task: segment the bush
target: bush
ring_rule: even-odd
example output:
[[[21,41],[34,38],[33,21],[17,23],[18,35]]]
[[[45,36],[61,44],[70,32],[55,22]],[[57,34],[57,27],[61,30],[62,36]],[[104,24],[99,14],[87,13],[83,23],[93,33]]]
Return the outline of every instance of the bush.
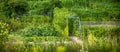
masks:
[[[60,36],[61,34],[53,27],[49,25],[47,26],[45,26],[41,28],[42,32],[42,35],[45,36]]]
[[[57,31],[58,30],[61,34],[62,32],[62,36],[68,36],[68,32],[69,34],[68,29],[68,19],[72,14],[73,16],[73,13],[68,11],[66,8],[58,9],[60,8],[55,8],[54,10],[54,14],[53,25]]]
[[[32,15],[30,16],[24,16],[19,20],[22,22],[24,23],[22,24],[26,24],[24,25],[28,24],[27,27],[30,23],[30,25],[34,25],[37,26],[43,24],[49,23],[50,19],[50,17],[41,15]]]
[[[42,35],[42,32],[39,28],[35,27],[30,27],[26,29],[24,29],[21,33],[21,35],[26,36],[36,36],[34,35],[38,36],[36,35]]]
[[[8,23],[9,21],[9,25],[11,32],[13,32],[21,29],[25,26],[21,24],[23,23],[18,20],[13,18],[9,19]]]
[[[18,18],[20,14],[21,15],[25,14],[28,10],[28,3],[25,1],[17,0],[11,1],[13,0],[9,0],[5,1],[2,1],[3,5],[2,3],[2,10],[1,8],[2,12],[4,12],[6,16],[11,17],[13,17],[18,16]]]
[[[57,32],[55,28],[49,25],[45,26],[39,27],[29,27],[25,29],[21,32],[22,35],[27,36],[60,36],[60,33],[58,31]]]
[[[10,51],[15,52],[23,52],[27,49],[26,48],[24,44],[14,44],[10,42],[9,43],[5,45],[5,52],[12,52]]]
[[[52,3],[53,7],[57,7],[62,8],[61,1],[59,0],[51,0],[51,5]]]
[[[54,44],[47,44],[49,45],[45,44],[48,46],[42,46],[43,48],[43,52],[55,52],[56,46],[58,45]]]
[[[67,44],[65,45],[66,49],[66,52],[79,52],[83,49],[82,48],[80,44],[69,43],[71,44]]]
[[[56,51],[57,52],[65,52],[65,47],[63,46],[59,46]]]
[[[9,29],[8,24],[5,23],[0,21],[0,50],[3,52],[4,52],[5,41],[7,40],[7,36],[9,32]]]
[[[35,2],[29,2],[29,7],[30,9],[29,14],[36,15],[44,15],[48,16],[50,14],[48,14],[52,8],[52,7],[49,1],[45,1],[44,3],[44,1],[40,2],[42,1],[39,1]]]
[[[117,27],[113,27],[110,31],[109,29],[110,32],[109,33],[111,36],[115,36],[119,37],[120,35],[120,27],[118,25]]]
[[[8,24],[5,23],[0,21],[0,41],[4,41],[2,39],[6,37],[6,36],[9,32],[9,28]]]
[[[94,52],[92,51],[96,52],[100,51],[101,52],[108,52],[113,51],[114,52],[114,49],[115,48],[116,48],[115,44],[111,44],[111,42],[116,41],[114,40],[106,40],[106,38],[98,38],[94,41],[93,39],[92,44],[92,46],[90,43],[86,45],[88,45],[88,52]],[[113,48],[111,47],[115,47]],[[89,40],[88,41],[89,43]],[[114,42],[114,43],[115,43],[116,42]]]
[[[42,48],[39,46],[31,46],[30,49],[27,49],[27,52],[43,52]]]

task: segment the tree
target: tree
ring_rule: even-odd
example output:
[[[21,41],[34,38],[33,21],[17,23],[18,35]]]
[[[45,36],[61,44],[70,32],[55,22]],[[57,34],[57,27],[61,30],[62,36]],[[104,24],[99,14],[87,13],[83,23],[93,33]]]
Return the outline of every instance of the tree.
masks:
[[[54,10],[55,7],[62,8],[62,5],[60,0],[51,0],[48,2],[42,2],[42,5],[39,7],[40,6],[36,7],[39,8],[39,13],[40,14],[44,15],[45,16],[50,16],[51,20],[50,19],[50,23],[52,23],[54,16],[54,12],[53,14]]]
[[[60,0],[51,0],[50,2],[52,6],[51,9],[50,13],[51,21],[52,23],[54,16],[54,12],[53,14],[54,10],[55,7],[62,8],[62,5]]]
[[[52,0],[50,1],[53,7],[55,7],[62,8],[61,1],[59,0]]]
[[[2,6],[3,4],[2,9],[2,13],[3,11],[5,15],[9,18],[14,17],[25,14],[28,10],[28,3],[26,1],[14,0],[15,1],[11,0],[5,0],[7,1],[2,1]]]

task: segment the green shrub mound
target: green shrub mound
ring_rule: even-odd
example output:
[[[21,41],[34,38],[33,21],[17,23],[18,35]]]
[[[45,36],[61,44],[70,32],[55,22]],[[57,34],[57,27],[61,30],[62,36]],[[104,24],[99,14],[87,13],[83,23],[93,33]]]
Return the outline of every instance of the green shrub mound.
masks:
[[[21,33],[21,35],[26,36],[60,36],[60,33],[57,31],[56,30],[54,27],[50,26],[44,26],[42,27],[30,27],[26,29],[24,29]]]
[[[42,34],[42,36],[60,36],[61,34],[53,27],[49,25],[50,26],[45,26],[41,28]]]
[[[41,33],[42,33],[40,29],[35,27],[31,27],[27,29],[26,29],[22,32],[21,33],[22,35],[27,36],[32,36],[37,35],[41,35]]]

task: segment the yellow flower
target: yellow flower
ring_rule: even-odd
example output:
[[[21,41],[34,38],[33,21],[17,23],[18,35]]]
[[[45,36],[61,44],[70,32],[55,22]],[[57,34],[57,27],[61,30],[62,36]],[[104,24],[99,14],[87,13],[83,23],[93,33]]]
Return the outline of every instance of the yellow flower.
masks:
[[[95,36],[91,34],[89,35],[88,36],[88,41],[91,46],[96,40],[97,40]]]
[[[65,47],[61,46],[59,46],[56,51],[57,52],[65,52]]]

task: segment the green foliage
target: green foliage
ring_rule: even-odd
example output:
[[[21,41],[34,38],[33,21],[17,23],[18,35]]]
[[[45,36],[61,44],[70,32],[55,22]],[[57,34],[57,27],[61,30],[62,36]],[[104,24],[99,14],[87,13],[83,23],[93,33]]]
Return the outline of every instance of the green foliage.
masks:
[[[35,25],[35,26],[43,25],[43,24],[48,24],[50,20],[50,18],[45,16],[40,16],[40,15],[24,16],[18,19],[12,18],[11,19],[7,19],[7,18],[4,19],[2,18],[3,20],[6,21],[7,23],[9,23],[9,27],[10,27],[11,32],[15,32],[28,27],[27,26],[31,25],[30,26],[33,25],[33,26]],[[7,20],[6,20],[7,19]]]
[[[112,39],[108,40],[109,39],[105,40],[107,39],[102,37],[101,38],[97,38],[95,41],[93,40],[92,44],[87,44],[88,48],[88,51],[90,52],[94,52],[92,51],[96,52],[100,51],[101,52],[101,51],[106,52],[111,52],[109,51],[116,52],[116,46],[117,47],[115,43],[115,41],[115,40]],[[111,47],[114,46],[115,48]],[[114,42],[114,44],[112,44],[113,42]],[[89,41],[89,40],[88,39],[88,41]]]
[[[120,35],[120,26],[117,26],[112,29],[108,31],[111,31],[108,33],[112,36],[116,36],[119,37]]]
[[[18,52],[25,52],[26,48],[25,50],[25,45],[23,44],[19,44],[19,42],[15,43],[11,42],[13,43],[9,42],[4,46],[5,48],[4,47],[5,51],[6,52],[11,52],[9,51]],[[18,49],[18,47],[19,47],[19,48]]]
[[[23,40],[25,44],[26,42],[26,44],[30,42],[38,43],[41,42],[46,42],[44,41],[48,42],[47,41],[51,43],[51,42],[62,41],[71,41],[71,39],[69,37],[65,38],[67,37],[63,37],[51,36],[41,36],[37,37],[39,36],[36,36],[32,37],[25,37]]]
[[[29,10],[30,8],[29,14],[34,15],[46,15],[47,16],[48,14],[48,17],[50,13],[49,13],[52,9],[53,8],[50,2],[48,1],[44,1],[32,2],[34,1],[30,2],[29,0]]]
[[[27,25],[33,25],[37,26],[45,24],[48,24],[50,20],[51,19],[47,16],[39,15],[33,15],[31,16],[23,16],[19,21],[23,22],[22,23],[22,24]]]
[[[60,33],[57,31],[56,31],[54,27],[47,25],[48,26],[36,27],[29,27],[25,29],[21,32],[21,35],[26,36],[60,36]]]
[[[57,31],[58,30],[59,32],[62,33],[62,35],[64,36],[64,35],[66,36],[64,33],[68,34],[67,30],[68,31],[68,19],[73,14],[70,12],[67,9],[63,8],[62,9],[56,8],[54,9],[54,12],[55,14],[54,14],[53,25]],[[64,32],[65,30],[66,32]],[[65,29],[66,29],[66,30]]]
[[[41,28],[42,31],[42,35],[45,36],[61,36],[61,34],[53,27],[49,25],[45,26]]]
[[[81,25],[80,31],[77,31],[79,25],[75,24],[77,23],[77,21],[71,18],[72,19],[68,19],[69,17],[73,17],[74,14],[78,14],[76,15],[79,16],[80,19],[76,19],[79,21],[103,21],[118,20],[119,22],[120,16],[120,8],[119,1],[117,0],[0,0],[0,20],[3,20],[1,21],[0,22],[0,51],[3,52],[119,52],[120,50],[120,27],[118,26],[112,27],[110,26],[104,27],[104,25],[99,27],[95,26],[87,26]],[[74,41],[69,37],[68,36],[71,31],[74,35],[78,35],[80,38],[82,42],[82,45],[81,43],[77,43]],[[8,19],[5,15],[9,17],[22,17],[20,18],[12,18]],[[25,13],[29,12],[28,13],[28,14]],[[115,22],[116,24],[118,23],[116,22]],[[51,23],[52,21],[52,25]],[[10,34],[9,32],[10,30]]]
[[[10,31],[13,32],[17,31],[24,28],[24,25],[21,24],[23,23],[18,20],[13,18],[12,18],[10,20],[9,18],[9,23]]]
[[[66,49],[66,52],[79,52],[83,49],[82,48],[80,44],[69,43],[71,44],[67,44],[65,45]]]
[[[57,52],[65,52],[65,47],[63,46],[59,46],[56,51]]]
[[[36,36],[34,35],[38,36],[36,35],[41,35],[42,33],[40,29],[35,27],[31,27],[27,29],[26,29],[20,33],[22,34],[20,35],[27,36]]]
[[[0,50],[4,52],[5,50],[4,51],[5,46],[4,48],[5,44],[4,43],[6,42],[8,33],[9,33],[9,28],[8,24],[1,21],[0,22]]]
[[[51,3],[53,7],[55,7],[62,8],[61,1],[59,0],[51,0]]]
[[[2,4],[3,2],[2,7],[2,12],[4,12],[6,16],[10,17],[14,17],[18,15],[22,15],[26,13],[28,10],[28,3],[25,1],[16,0],[12,1],[13,0],[9,0],[7,1],[3,1]]]
[[[43,50],[44,48],[43,52],[55,52],[56,46],[58,45],[54,44],[50,44],[46,46],[43,46]]]
[[[9,32],[9,28],[8,24],[0,21],[0,42],[5,40],[2,38],[6,37],[6,36]]]
[[[34,45],[29,47],[31,48],[26,51],[28,52],[43,52],[42,48],[40,46],[36,46]]]
[[[92,34],[96,36],[96,37],[100,37],[113,36],[119,36],[119,31],[118,33],[119,29],[119,26],[117,26],[113,27],[115,26],[111,27],[103,26],[99,27],[95,26],[94,27],[88,26],[84,26],[84,24],[81,28],[82,34],[84,34],[86,36],[90,34]]]

